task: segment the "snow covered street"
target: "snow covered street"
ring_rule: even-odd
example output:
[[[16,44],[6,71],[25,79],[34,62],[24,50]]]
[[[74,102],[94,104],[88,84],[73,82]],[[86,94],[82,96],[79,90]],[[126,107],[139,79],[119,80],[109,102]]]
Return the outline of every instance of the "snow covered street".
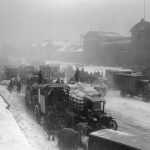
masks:
[[[3,150],[15,150],[17,149],[22,150],[26,150],[26,149],[30,150],[34,150],[27,140],[26,138],[18,126],[14,118],[8,109],[6,109],[7,106],[3,99],[3,98],[0,97],[0,128],[0,149]]]
[[[120,91],[109,91],[106,98],[107,101],[106,106],[106,112],[115,118],[118,124],[119,128],[118,130],[120,131],[141,135],[146,137],[150,136],[150,103],[143,102],[141,99],[136,97],[132,98],[128,97],[124,98],[120,97],[119,92]],[[58,150],[57,143],[57,142],[48,141],[48,137],[46,132],[44,131],[40,125],[38,125],[35,119],[34,115],[32,111],[26,108],[24,98],[24,87],[20,94],[17,94],[15,90],[10,94],[7,90],[5,86],[0,86],[0,91],[1,93],[11,105],[10,110],[10,111],[14,117],[26,139],[33,148],[37,150]],[[7,124],[1,124],[4,126]]]
[[[26,108],[24,100],[24,94],[17,94],[16,91],[13,91],[12,94],[9,93],[4,86],[0,86],[0,90],[2,94],[7,100],[10,104],[11,105],[10,110],[10,111],[14,117],[20,128],[28,141],[32,146],[34,149],[39,150],[57,150],[56,142],[48,141],[47,133],[43,130],[41,126],[38,125],[34,118],[33,112],[32,112]]]
[[[120,97],[120,92],[118,91],[109,91],[107,97],[106,96],[107,101],[106,108],[108,113],[112,114],[116,119],[117,123],[118,121],[119,130],[124,131],[125,131],[137,134],[144,136],[150,136],[150,103],[142,101],[142,98],[136,97],[130,98],[132,97],[124,97],[126,98]]]

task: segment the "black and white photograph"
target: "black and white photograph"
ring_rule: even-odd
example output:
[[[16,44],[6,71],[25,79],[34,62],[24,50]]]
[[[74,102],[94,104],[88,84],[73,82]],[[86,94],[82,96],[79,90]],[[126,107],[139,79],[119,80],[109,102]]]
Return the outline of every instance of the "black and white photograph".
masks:
[[[150,0],[0,0],[0,150],[150,150]]]

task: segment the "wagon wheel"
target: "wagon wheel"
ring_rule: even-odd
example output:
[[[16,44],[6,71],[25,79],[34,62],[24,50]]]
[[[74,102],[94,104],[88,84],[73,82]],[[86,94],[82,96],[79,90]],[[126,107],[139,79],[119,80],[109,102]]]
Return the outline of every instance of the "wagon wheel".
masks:
[[[117,121],[111,120],[109,122],[109,128],[115,130],[119,129],[118,128],[118,126],[116,122]]]
[[[35,105],[35,116],[36,120],[38,123],[39,125],[40,121],[40,109],[39,105]]]

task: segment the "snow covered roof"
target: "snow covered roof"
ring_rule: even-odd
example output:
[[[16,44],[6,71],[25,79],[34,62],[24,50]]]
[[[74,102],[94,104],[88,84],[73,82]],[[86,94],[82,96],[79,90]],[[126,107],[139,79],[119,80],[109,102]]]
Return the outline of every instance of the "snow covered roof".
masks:
[[[83,52],[83,48],[81,46],[77,45],[69,44],[68,42],[68,44],[58,49],[57,52]]]
[[[68,41],[59,41],[51,39],[50,40],[46,40],[41,42],[38,44],[32,44],[32,47],[38,47],[47,48],[45,47],[54,49],[58,52],[82,52],[83,50],[84,49],[80,46],[76,44],[69,43]]]
[[[68,42],[59,41],[53,40],[52,43],[53,45],[58,46],[64,46],[68,45]]]
[[[103,37],[116,38],[123,38],[123,36],[117,33],[113,32],[109,32],[95,31],[91,31],[87,32],[84,36],[84,38],[97,37]]]
[[[134,135],[129,133],[119,131],[115,131],[110,129],[106,129],[102,130],[99,130],[91,133],[90,136],[94,136],[105,139],[105,141],[110,141],[111,144],[112,142],[117,144],[118,146],[119,144],[122,145],[127,146],[131,148],[132,147],[136,148],[140,150],[149,150],[149,144],[150,140],[149,138],[145,138],[141,136]]]
[[[0,125],[0,136],[1,134],[0,143],[0,149],[3,150],[33,150],[32,146],[30,145],[25,137],[21,131],[12,115],[9,111],[2,106],[0,106],[0,117],[1,115],[0,120],[1,124]]]
[[[59,41],[51,39],[50,40],[46,40],[42,42],[41,41],[41,46],[44,47],[48,46],[49,44],[57,47],[61,47],[65,46],[69,44],[69,42],[65,41]]]
[[[48,41],[44,41],[41,43],[41,47],[45,47],[50,43]]]

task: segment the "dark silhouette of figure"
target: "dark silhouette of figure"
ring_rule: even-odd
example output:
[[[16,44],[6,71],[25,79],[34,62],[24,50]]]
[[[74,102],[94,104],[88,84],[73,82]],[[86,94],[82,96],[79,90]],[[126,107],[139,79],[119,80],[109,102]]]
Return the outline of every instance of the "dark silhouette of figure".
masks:
[[[21,81],[17,81],[17,93],[20,93],[21,89]]]
[[[60,81],[60,77],[59,79],[58,77],[55,83],[62,83]]]
[[[14,84],[13,80],[10,80],[10,84],[9,82],[8,88],[10,92],[11,93],[13,89]]]
[[[79,82],[80,76],[80,72],[78,68],[76,68],[76,71],[74,77],[75,77],[75,81],[78,82]]]
[[[40,85],[43,81],[42,71],[40,70],[38,74],[38,82]]]

